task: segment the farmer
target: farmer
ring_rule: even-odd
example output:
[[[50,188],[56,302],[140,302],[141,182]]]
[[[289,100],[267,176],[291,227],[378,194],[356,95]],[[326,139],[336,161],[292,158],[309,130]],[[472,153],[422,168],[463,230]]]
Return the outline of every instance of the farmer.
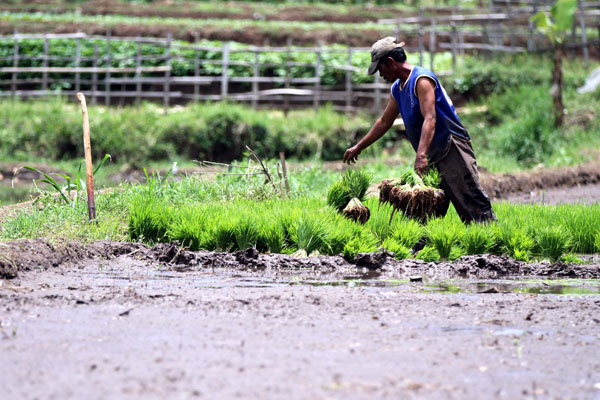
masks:
[[[441,187],[445,193],[446,202],[441,215],[446,215],[450,200],[463,222],[467,224],[473,221],[480,222],[496,220],[489,198],[480,185],[475,157],[468,132],[462,124],[449,97],[432,71],[408,63],[404,48],[404,42],[398,43],[394,37],[386,37],[373,44],[371,51],[371,64],[368,69],[368,74],[373,74],[378,70],[382,78],[393,83],[389,100],[383,113],[370,130],[357,144],[347,149],[342,160],[347,163],[354,163],[361,152],[384,135],[392,125],[400,112],[404,122],[407,136],[416,152],[414,167],[419,174],[423,173],[429,165],[436,165],[442,178]]]

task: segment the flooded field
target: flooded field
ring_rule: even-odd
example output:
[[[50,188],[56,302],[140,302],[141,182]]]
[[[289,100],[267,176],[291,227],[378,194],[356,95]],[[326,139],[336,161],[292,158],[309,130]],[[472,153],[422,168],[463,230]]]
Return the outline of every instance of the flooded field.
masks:
[[[0,372],[5,398],[241,398],[359,398],[596,398],[600,393],[599,337],[600,283],[598,279],[559,279],[546,276],[490,279],[459,278],[439,279],[425,268],[368,270],[340,264],[338,269],[298,268],[293,269],[174,264],[159,261],[164,251],[130,247],[119,256],[78,258],[79,262],[20,270],[16,279],[0,280],[0,350],[3,355]]]

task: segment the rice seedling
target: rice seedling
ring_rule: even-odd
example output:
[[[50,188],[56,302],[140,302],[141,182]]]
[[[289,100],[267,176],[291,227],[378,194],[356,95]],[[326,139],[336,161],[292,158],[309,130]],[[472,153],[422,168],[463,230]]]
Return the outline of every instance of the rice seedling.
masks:
[[[351,260],[355,258],[359,253],[367,253],[376,251],[378,249],[376,236],[367,231],[361,231],[359,235],[357,235],[347,242],[343,250],[343,254],[346,259]]]
[[[305,216],[303,216],[292,225],[291,238],[294,245],[297,250],[296,255],[305,256],[317,255],[317,253],[326,253],[330,248],[328,235],[325,227],[322,221],[316,218],[312,218]]]
[[[371,213],[371,216],[366,225],[377,238],[379,242],[383,242],[394,233],[396,224],[390,224],[389,222],[392,211],[392,207],[388,204],[377,204],[377,199],[371,197],[364,203],[368,208],[373,209],[378,211]]]
[[[171,211],[165,203],[151,196],[138,196],[134,201],[132,205],[128,222],[129,235],[131,240],[152,243],[163,241],[167,234],[168,228],[171,222]]]
[[[259,236],[259,231],[256,225],[255,221],[249,218],[240,219],[236,222],[233,234],[235,245],[238,250],[243,250],[255,247]]]
[[[371,178],[363,170],[349,169],[345,173],[341,181],[339,181],[332,186],[328,193],[327,200],[328,205],[340,212],[350,219],[364,224],[370,218],[370,210],[364,204],[366,192],[371,182]]]
[[[466,255],[465,249],[463,247],[459,246],[453,246],[448,257],[448,261],[453,261],[458,259]]]
[[[203,243],[203,231],[205,227],[206,217],[199,208],[188,208],[181,211],[174,216],[168,228],[167,235],[170,241],[177,240],[181,246],[186,247],[193,251],[201,250]]]
[[[579,257],[575,254],[571,253],[565,253],[559,260],[567,264],[584,264],[585,262],[584,260]]]
[[[440,261],[440,256],[436,248],[430,245],[427,245],[415,255],[415,259],[419,259],[428,262],[435,262]]]
[[[408,217],[424,222],[436,213],[441,213],[441,208],[445,205],[444,198],[445,200],[444,192],[437,187],[441,183],[441,179],[437,170],[433,168],[428,169],[422,179],[413,168],[409,168],[402,174],[400,179],[383,180],[380,185],[380,203],[389,203],[393,206],[392,219],[396,210],[400,210]]]
[[[597,233],[596,233],[594,241],[595,249],[596,252],[600,253],[600,232],[599,232]]]
[[[391,238],[388,238],[383,242],[381,247],[393,253],[394,254],[394,258],[400,260],[408,258],[412,256],[410,249],[409,249],[397,241]]]
[[[263,220],[258,229],[258,234],[256,243],[256,247],[259,251],[273,253],[281,253],[285,245],[285,234],[283,226],[278,218],[271,218],[267,220]]]
[[[393,225],[393,232],[391,237],[405,247],[412,250],[418,242],[423,238],[426,232],[425,227],[414,220],[401,216],[399,219],[398,217]]]
[[[231,250],[235,245],[235,232],[236,226],[232,221],[228,220],[217,220],[213,228],[212,234],[214,238],[215,250],[222,251],[226,252]]]
[[[504,252],[511,257],[517,260],[524,261],[530,261],[535,243],[534,239],[522,228],[511,225],[504,225],[501,234]]]
[[[436,248],[441,259],[445,260],[449,259],[452,248],[458,244],[462,236],[462,231],[460,226],[452,223],[450,219],[440,218],[434,218],[427,224],[427,237],[430,244]]]
[[[569,233],[565,229],[560,226],[543,227],[536,233],[535,240],[542,256],[549,259],[553,262],[558,261],[569,248],[571,240]]]
[[[551,224],[558,224],[562,225],[568,229],[573,242],[573,251],[580,253],[592,253],[599,250],[595,242],[595,237],[600,231],[600,224],[598,224],[598,214],[600,211],[600,205],[596,204],[591,206],[575,205],[565,205],[557,206],[556,211],[558,215]]]
[[[475,223],[471,223],[466,228],[461,242],[467,255],[481,254],[485,254],[490,252],[496,242],[496,238],[495,231],[489,228],[489,225],[484,224],[482,225]]]

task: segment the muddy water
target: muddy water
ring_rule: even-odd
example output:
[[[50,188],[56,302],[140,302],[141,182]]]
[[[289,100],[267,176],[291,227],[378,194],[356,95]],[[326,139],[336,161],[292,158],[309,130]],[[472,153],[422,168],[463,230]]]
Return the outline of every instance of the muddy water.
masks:
[[[5,205],[14,204],[25,201],[30,200],[32,195],[32,190],[33,186],[31,184],[25,185],[19,185],[13,186],[9,180],[4,179],[0,181],[0,206]]]

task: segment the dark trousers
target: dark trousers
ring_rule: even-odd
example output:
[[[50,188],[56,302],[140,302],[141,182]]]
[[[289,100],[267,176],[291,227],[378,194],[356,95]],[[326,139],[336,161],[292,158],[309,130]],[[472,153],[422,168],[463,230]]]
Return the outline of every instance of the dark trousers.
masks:
[[[449,206],[449,201],[453,204],[463,223],[468,224],[473,221],[480,223],[497,220],[492,208],[489,198],[480,185],[478,171],[474,152],[470,141],[459,138],[452,135],[447,154],[440,160],[435,163],[442,177],[441,187],[445,193],[445,205],[440,215],[445,215]]]

